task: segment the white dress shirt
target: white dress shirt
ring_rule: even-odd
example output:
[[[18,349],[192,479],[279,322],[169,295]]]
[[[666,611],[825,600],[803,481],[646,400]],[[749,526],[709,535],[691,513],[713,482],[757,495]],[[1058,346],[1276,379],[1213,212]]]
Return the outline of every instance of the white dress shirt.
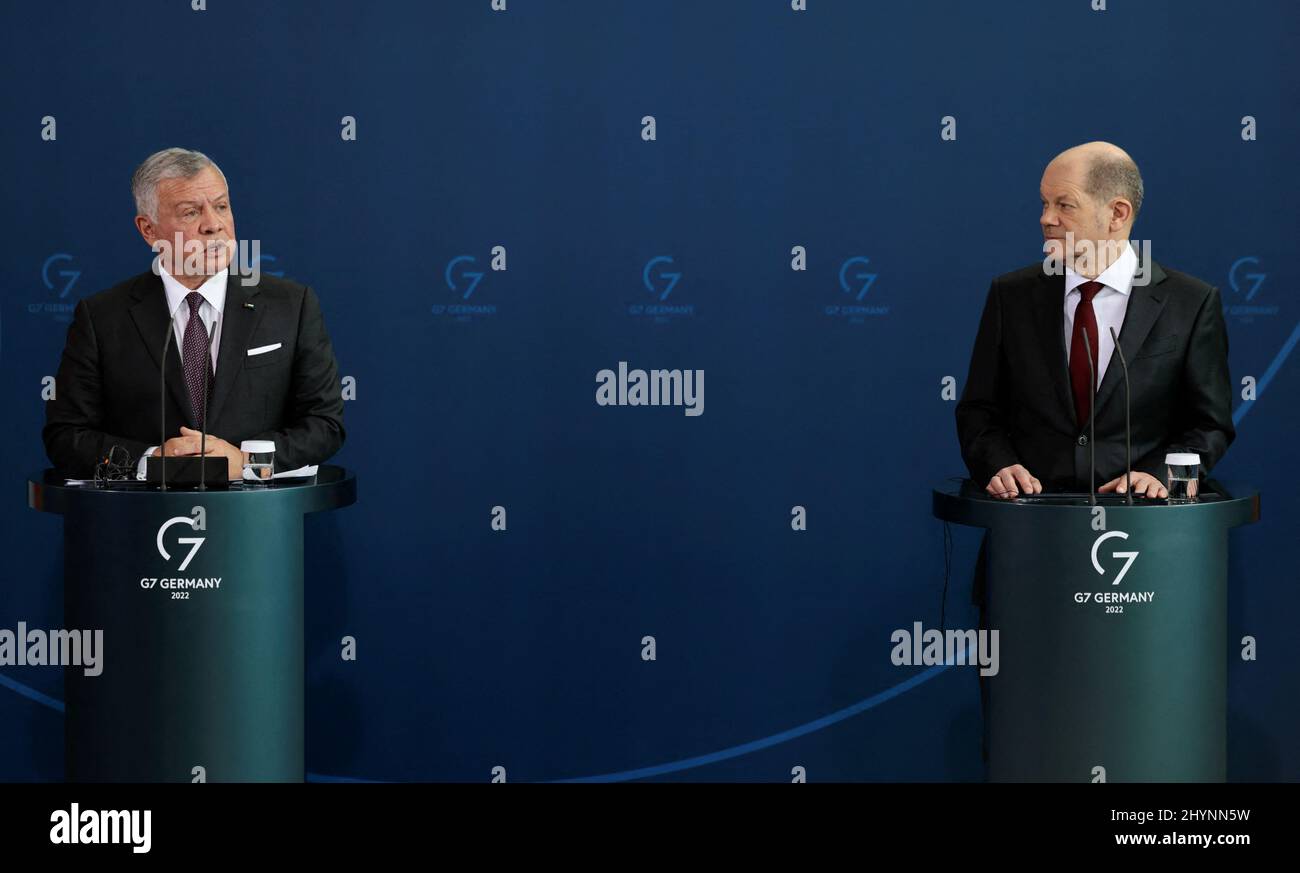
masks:
[[[1119,257],[1094,280],[1090,280],[1067,266],[1064,303],[1064,338],[1067,360],[1070,356],[1073,335],[1074,315],[1082,296],[1079,286],[1088,281],[1096,281],[1105,286],[1094,295],[1092,302],[1098,330],[1096,383],[1100,386],[1115,347],[1110,332],[1112,326],[1118,335],[1123,323],[1138,262],[1136,254],[1131,245],[1126,245]]]
[[[228,268],[208,278],[197,290],[203,297],[198,314],[207,329],[210,339],[211,365],[214,375],[216,366],[229,270]],[[183,347],[184,334],[190,318],[190,308],[186,302],[187,294],[192,293],[160,265],[160,275],[163,283],[175,333],[175,347],[179,352]]]
[[[208,278],[197,290],[203,297],[198,313],[210,337],[211,368],[215,376],[229,269],[228,268]],[[185,300],[191,290],[182,285],[160,264],[159,269],[174,330],[175,348],[179,355],[183,347],[184,334],[190,318],[190,308]],[[160,447],[154,446],[146,451],[139,461],[137,471],[137,479],[145,479],[146,458],[153,455]],[[169,350],[168,363],[172,363]],[[168,437],[179,436],[179,432]]]

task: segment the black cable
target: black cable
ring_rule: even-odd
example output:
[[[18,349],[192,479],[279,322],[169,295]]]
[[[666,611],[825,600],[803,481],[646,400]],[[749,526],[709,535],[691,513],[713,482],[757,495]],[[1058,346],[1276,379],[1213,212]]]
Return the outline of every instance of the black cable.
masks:
[[[115,444],[110,449],[107,455],[98,462],[94,470],[93,479],[96,487],[104,487],[108,482],[129,480],[134,477],[136,466],[125,448]]]
[[[944,534],[944,582],[941,600],[940,634],[943,635],[946,629],[946,597],[950,581],[953,544],[950,524],[945,520],[943,524]]]
[[[946,597],[950,582],[953,546],[953,540],[950,523],[945,519],[943,523],[944,537],[944,581],[941,602],[940,634],[943,634],[946,629]],[[949,477],[948,481],[963,484],[966,480],[963,476]]]

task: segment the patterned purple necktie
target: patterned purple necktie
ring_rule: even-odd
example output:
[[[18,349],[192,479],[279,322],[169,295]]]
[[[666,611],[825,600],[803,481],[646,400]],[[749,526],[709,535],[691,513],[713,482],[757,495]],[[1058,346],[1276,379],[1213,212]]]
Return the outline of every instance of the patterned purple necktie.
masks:
[[[205,364],[209,359],[209,337],[207,329],[199,315],[199,308],[204,299],[198,291],[192,291],[185,297],[190,309],[190,316],[183,337],[183,367],[194,421],[198,429],[205,430],[204,415],[204,407]],[[210,392],[212,380],[209,375],[207,383]]]

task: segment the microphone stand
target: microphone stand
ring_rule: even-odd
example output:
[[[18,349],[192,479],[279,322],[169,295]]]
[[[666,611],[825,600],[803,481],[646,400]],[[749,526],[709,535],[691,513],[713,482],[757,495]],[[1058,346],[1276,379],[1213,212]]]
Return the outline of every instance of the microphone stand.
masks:
[[[167,491],[165,452],[166,435],[165,424],[166,396],[165,371],[167,356],[173,335],[173,327],[171,317],[169,313],[167,330],[160,368],[160,434],[159,449],[161,486],[160,491]]]
[[[166,391],[165,372],[167,357],[174,331],[172,322],[169,315],[168,324],[160,368],[160,436],[159,447],[161,491],[167,491],[165,454],[166,434],[165,418],[166,400]],[[201,436],[200,467],[200,482],[197,490],[206,490],[206,420],[210,363],[210,336],[205,344],[203,400],[202,405],[202,417],[200,421]],[[204,327],[205,337],[208,336],[205,324]]]
[[[1096,386],[1095,371],[1092,360],[1092,353],[1088,333],[1085,327],[1081,332],[1083,338],[1089,371],[1089,435],[1088,439],[1089,455],[1089,468],[1090,476],[1089,487],[1090,505],[1096,505],[1095,458],[1095,402]]]
[[[202,416],[200,420],[201,439],[200,456],[200,482],[197,490],[206,491],[206,446],[208,385],[210,365],[210,347],[211,339],[208,334],[207,329],[200,319],[200,324],[203,328],[205,333],[203,394],[202,405]],[[197,311],[194,317],[198,317]]]
[[[1114,327],[1110,326],[1110,331],[1116,352],[1121,362],[1124,376],[1125,394],[1125,438],[1126,460],[1126,501],[1129,505],[1133,504],[1131,481],[1131,435],[1130,414],[1131,396],[1127,364]]]

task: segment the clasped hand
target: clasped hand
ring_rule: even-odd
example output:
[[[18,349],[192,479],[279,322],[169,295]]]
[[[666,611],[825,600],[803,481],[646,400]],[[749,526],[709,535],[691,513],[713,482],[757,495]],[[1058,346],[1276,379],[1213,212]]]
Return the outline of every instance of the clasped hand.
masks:
[[[209,433],[206,438],[205,456],[220,456],[227,458],[228,480],[242,479],[244,465],[247,459],[245,454],[236,446]],[[203,434],[199,431],[184,426],[180,428],[181,435],[167,440],[163,445],[162,454],[169,456],[196,456],[200,454]]]

